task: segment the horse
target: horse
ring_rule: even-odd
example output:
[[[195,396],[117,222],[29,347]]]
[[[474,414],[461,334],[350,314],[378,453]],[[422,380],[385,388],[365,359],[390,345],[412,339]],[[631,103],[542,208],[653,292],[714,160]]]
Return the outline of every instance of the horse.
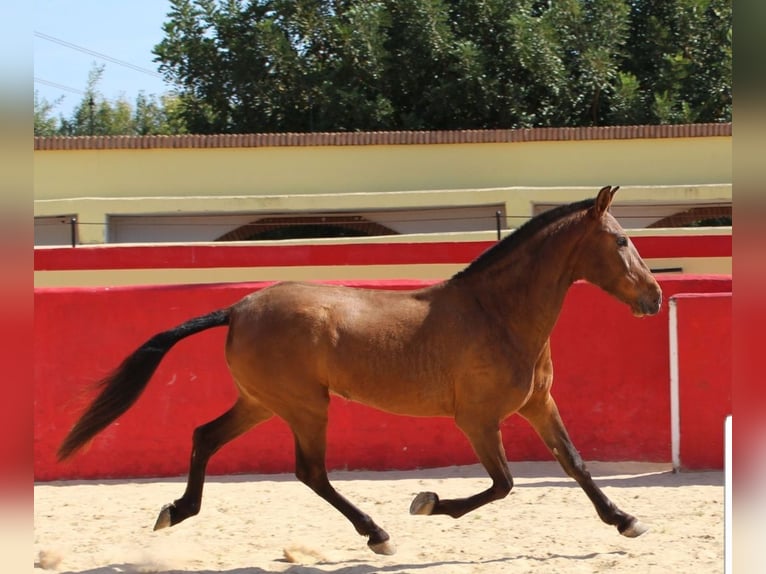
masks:
[[[333,394],[394,414],[424,417],[451,417],[468,440],[492,482],[486,490],[461,498],[443,499],[433,492],[420,492],[408,508],[412,515],[446,515],[456,518],[508,495],[514,485],[499,430],[502,421],[514,413],[526,419],[567,474],[575,480],[590,499],[600,519],[626,537],[640,537],[649,527],[616,506],[596,485],[569,436],[551,392],[553,376],[550,336],[569,288],[576,281],[590,282],[628,306],[635,317],[658,314],[662,303],[662,289],[609,208],[618,187],[606,186],[596,196],[557,207],[535,216],[445,281],[409,291],[380,290],[307,282],[279,282],[246,296],[237,302],[154,335],[121,362],[113,372],[100,381],[98,394],[71,428],[56,453],[61,462],[70,457],[136,403],[165,354],[181,339],[211,328],[228,326],[224,357],[239,394],[229,410],[194,430],[186,487],[182,497],[162,507],[153,529],[169,528],[200,512],[206,467],[211,456],[225,444],[274,416],[284,419],[294,436],[295,476],[347,518],[375,554],[393,554],[396,549],[385,531],[330,484],[325,461],[329,403]]]

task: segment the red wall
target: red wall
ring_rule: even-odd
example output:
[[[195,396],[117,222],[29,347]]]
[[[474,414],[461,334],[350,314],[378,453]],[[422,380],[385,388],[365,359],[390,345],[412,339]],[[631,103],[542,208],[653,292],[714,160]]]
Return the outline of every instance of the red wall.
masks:
[[[35,291],[35,404],[34,471],[36,480],[89,478],[172,476],[186,474],[193,428],[217,416],[231,405],[236,395],[223,359],[224,329],[213,329],[180,342],[167,356],[136,405],[95,439],[89,450],[62,464],[55,462],[55,450],[90,396],[84,387],[104,375],[150,336],[195,316],[228,305],[264,284],[224,284],[213,285],[72,289],[41,288]],[[578,283],[571,289],[552,337],[555,374],[554,393],[573,440],[586,460],[670,461],[668,372],[669,357],[667,306],[654,318],[635,319],[625,306],[589,284]],[[460,432],[449,419],[421,419],[390,415],[334,398],[328,438],[328,468],[403,469],[473,463],[477,460]],[[285,424],[273,419],[224,447],[210,462],[211,474],[292,472],[294,444]],[[522,419],[511,416],[502,427],[509,460],[551,460],[551,456]],[[680,293],[731,291],[730,277],[660,276],[665,298]],[[375,288],[413,288],[427,282],[358,282],[354,285]]]
[[[34,267],[36,271],[86,270],[166,268],[219,268],[257,266],[368,265],[453,264],[468,263],[486,249],[494,245],[496,241],[458,242],[439,241],[422,243],[373,243],[290,245],[232,245],[225,243],[210,245],[165,245],[149,244],[138,246],[104,245],[36,249],[34,255]],[[696,236],[637,236],[632,240],[644,259],[695,257],[732,257],[732,235]]]
[[[680,438],[680,468],[686,470],[723,469],[724,449],[724,422],[727,415],[731,414],[732,332],[731,316],[732,312],[732,293],[680,294],[672,298],[676,307],[678,342],[678,379]]]

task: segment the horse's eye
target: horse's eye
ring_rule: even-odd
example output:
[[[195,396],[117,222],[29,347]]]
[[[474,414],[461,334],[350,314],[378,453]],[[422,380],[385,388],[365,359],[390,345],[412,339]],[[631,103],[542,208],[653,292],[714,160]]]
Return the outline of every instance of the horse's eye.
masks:
[[[618,236],[616,240],[618,247],[626,247],[628,244],[628,240],[626,236]]]

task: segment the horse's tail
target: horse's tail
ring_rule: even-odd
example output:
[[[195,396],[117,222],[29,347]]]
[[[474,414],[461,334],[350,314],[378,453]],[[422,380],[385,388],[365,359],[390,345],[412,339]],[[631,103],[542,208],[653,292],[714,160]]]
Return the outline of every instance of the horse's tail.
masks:
[[[205,315],[194,318],[174,328],[154,335],[125,359],[112,373],[99,381],[96,386],[102,390],[72,428],[58,449],[57,456],[60,461],[70,457],[96,435],[128,410],[143,392],[156,369],[167,352],[179,341],[187,337],[210,328],[227,325],[230,318],[230,309],[221,309]]]

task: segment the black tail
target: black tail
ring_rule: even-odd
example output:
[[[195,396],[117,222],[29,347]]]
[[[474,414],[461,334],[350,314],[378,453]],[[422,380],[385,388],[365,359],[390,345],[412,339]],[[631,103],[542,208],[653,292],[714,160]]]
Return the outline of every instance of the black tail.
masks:
[[[70,431],[58,449],[57,456],[60,461],[70,457],[96,435],[128,410],[143,392],[156,369],[167,352],[180,340],[207,329],[229,324],[230,309],[222,309],[203,316],[194,318],[172,329],[155,335],[124,359],[120,366],[97,384],[101,391]]]

